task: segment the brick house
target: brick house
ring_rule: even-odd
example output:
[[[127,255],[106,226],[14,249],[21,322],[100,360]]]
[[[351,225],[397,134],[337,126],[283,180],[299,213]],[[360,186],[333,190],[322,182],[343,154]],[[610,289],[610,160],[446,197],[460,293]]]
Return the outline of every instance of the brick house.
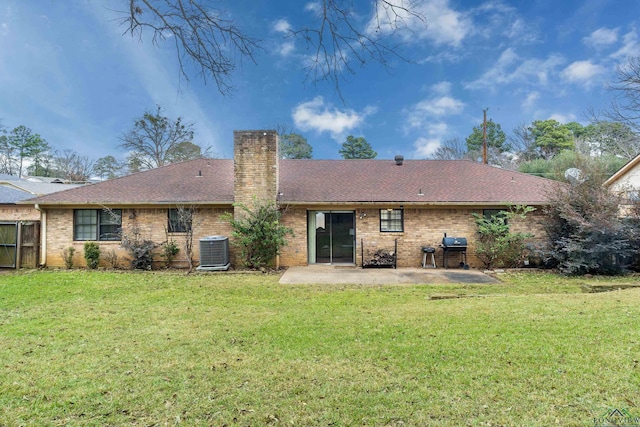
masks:
[[[467,237],[469,243],[467,263],[477,268],[481,264],[473,254],[475,229],[472,213],[489,214],[513,204],[541,206],[546,203],[546,193],[553,181],[468,161],[403,160],[399,157],[395,160],[278,160],[278,134],[274,131],[235,131],[234,136],[234,159],[201,159],[175,164],[30,200],[43,212],[42,263],[51,266],[63,266],[62,250],[70,246],[76,247],[76,265],[83,265],[82,246],[85,240],[97,240],[103,251],[115,251],[124,255],[117,230],[125,234],[133,232],[159,243],[171,238],[179,244],[183,235],[175,223],[176,210],[182,207],[195,207],[197,211],[192,224],[194,239],[215,235],[231,236],[231,227],[219,217],[227,212],[240,216],[242,211],[233,204],[240,203],[250,206],[256,201],[276,201],[283,211],[282,222],[295,231],[279,258],[279,265],[336,264],[359,265],[376,249],[397,249],[397,262],[400,267],[421,266],[423,246],[438,247],[443,235]],[[515,230],[532,232],[537,238],[542,238],[541,213],[538,209],[524,223],[511,224]],[[199,258],[198,245],[194,244],[196,265]]]

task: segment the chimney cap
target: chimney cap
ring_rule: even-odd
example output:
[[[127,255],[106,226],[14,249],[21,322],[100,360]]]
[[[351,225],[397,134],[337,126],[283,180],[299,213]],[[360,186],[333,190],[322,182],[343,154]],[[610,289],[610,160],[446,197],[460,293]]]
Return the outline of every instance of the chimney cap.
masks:
[[[396,155],[394,159],[396,163],[396,165],[401,165],[403,164],[404,156],[400,155]]]

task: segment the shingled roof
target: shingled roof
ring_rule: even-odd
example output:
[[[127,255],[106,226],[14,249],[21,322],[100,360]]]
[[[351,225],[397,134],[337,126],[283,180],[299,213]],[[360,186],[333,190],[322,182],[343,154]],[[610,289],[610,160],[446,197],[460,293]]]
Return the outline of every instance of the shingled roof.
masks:
[[[537,205],[546,203],[548,189],[557,182],[525,174],[506,170],[470,161],[424,160],[406,160],[399,166],[392,160],[281,160],[279,170],[280,202],[293,204],[368,203],[402,202],[406,203],[450,205],[479,204],[524,204]],[[234,179],[233,160],[200,159],[167,166],[32,199],[31,203],[74,205],[82,204],[121,205],[199,203],[233,204]]]
[[[406,160],[400,166],[391,160],[282,160],[280,164],[280,183],[281,201],[290,203],[339,202],[400,202],[422,204],[546,204],[547,192],[556,182],[526,174],[498,168],[466,160]]]
[[[233,160],[205,159],[198,159],[190,161],[172,164],[122,177],[87,185],[77,188],[32,199],[28,202],[44,205],[52,204],[72,205],[91,204],[96,205],[193,204],[211,203],[216,204],[233,204]]]

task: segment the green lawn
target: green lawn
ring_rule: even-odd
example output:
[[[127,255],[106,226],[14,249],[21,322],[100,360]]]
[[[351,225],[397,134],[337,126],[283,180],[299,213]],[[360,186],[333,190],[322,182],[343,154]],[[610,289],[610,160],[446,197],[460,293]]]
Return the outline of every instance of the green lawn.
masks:
[[[149,273],[62,271],[0,274],[0,425],[60,425],[345,426],[356,425],[379,426],[594,426],[594,418],[611,409],[624,409],[640,417],[640,289],[593,294],[582,293],[580,285],[613,279],[568,279],[546,274],[509,274],[501,276],[503,283],[495,285],[353,286],[280,286],[275,275]],[[468,298],[433,300],[430,295],[466,295]],[[628,283],[638,279],[625,277],[616,281]]]

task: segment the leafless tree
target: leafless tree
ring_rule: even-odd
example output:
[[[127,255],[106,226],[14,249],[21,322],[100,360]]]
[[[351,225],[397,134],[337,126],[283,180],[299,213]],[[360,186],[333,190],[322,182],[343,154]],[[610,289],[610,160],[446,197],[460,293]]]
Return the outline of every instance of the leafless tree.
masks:
[[[129,165],[136,164],[140,170],[151,169],[171,163],[173,151],[194,139],[193,123],[183,123],[181,116],[174,120],[172,120],[162,114],[162,108],[158,105],[155,112],[146,111],[143,116],[135,121],[132,129],[122,135],[120,147],[126,150],[129,154]]]
[[[603,114],[608,119],[615,122],[619,122],[627,125],[636,133],[640,132],[640,57],[630,57],[626,64],[618,66],[616,72],[616,80],[609,85],[609,90],[614,94],[614,98],[609,107]]]
[[[513,130],[513,134],[508,138],[514,152],[520,162],[533,160],[539,157],[539,155],[536,150],[536,143],[534,135],[532,133],[530,126],[525,123],[521,123]]]
[[[256,63],[257,52],[263,49],[260,40],[252,36],[236,24],[229,13],[208,0],[126,0],[128,9],[122,12],[121,22],[126,28],[125,33],[142,38],[146,32],[150,32],[154,45],[167,41],[173,43],[178,57],[180,73],[188,81],[187,63],[194,64],[205,81],[212,79],[221,94],[229,94],[233,88],[230,79],[238,63],[244,60]],[[295,38],[303,38],[312,53],[305,64],[308,81],[315,82],[326,80],[332,82],[339,94],[341,77],[344,72],[355,73],[356,66],[375,61],[386,66],[390,56],[406,61],[399,50],[397,33],[411,30],[417,23],[426,25],[426,19],[419,11],[420,0],[375,0],[371,20],[364,27],[359,25],[353,1],[345,0],[322,0],[315,3],[314,14],[316,24],[290,30],[288,36]]]
[[[179,205],[176,207],[177,213],[177,220],[183,235],[183,247],[188,267],[188,273],[193,270],[193,254],[194,232],[194,228],[198,225],[196,222],[197,207],[192,205],[187,206],[185,205]]]
[[[88,181],[93,170],[93,163],[87,156],[81,156],[76,152],[70,149],[66,149],[55,153],[53,157],[53,167],[55,175],[61,178],[76,182]]]
[[[467,153],[467,149],[466,142],[460,138],[456,137],[447,140],[437,148],[437,150],[432,154],[431,158],[439,160],[458,160],[466,158]]]

